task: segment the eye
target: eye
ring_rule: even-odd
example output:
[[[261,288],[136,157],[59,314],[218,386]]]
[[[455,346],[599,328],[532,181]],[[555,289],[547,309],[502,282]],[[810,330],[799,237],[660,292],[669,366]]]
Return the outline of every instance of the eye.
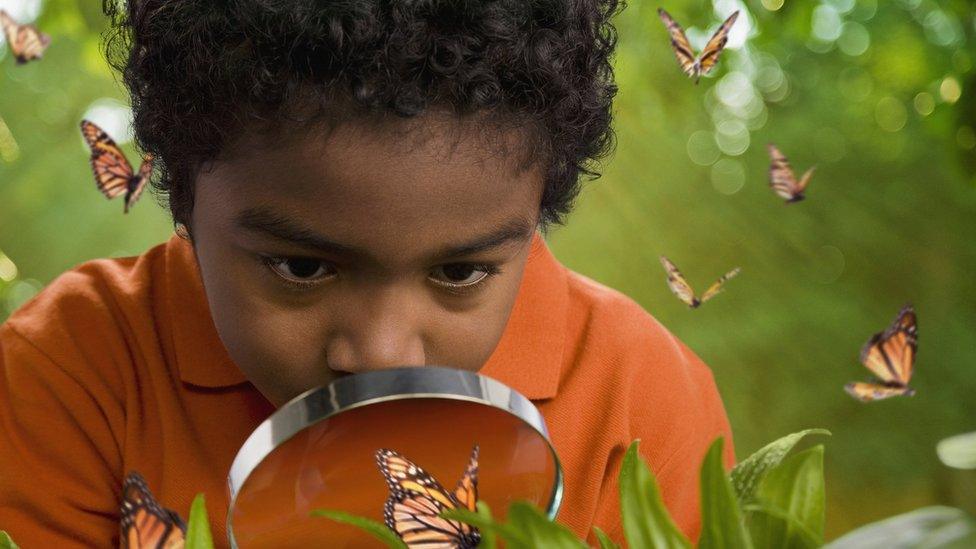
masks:
[[[309,286],[336,275],[335,267],[329,263],[318,259],[298,257],[264,257],[263,261],[273,272],[289,283],[303,287]]]
[[[454,263],[440,266],[434,269],[429,277],[432,282],[450,289],[467,289],[472,288],[482,283],[490,277],[500,273],[497,267],[492,265],[463,263]]]

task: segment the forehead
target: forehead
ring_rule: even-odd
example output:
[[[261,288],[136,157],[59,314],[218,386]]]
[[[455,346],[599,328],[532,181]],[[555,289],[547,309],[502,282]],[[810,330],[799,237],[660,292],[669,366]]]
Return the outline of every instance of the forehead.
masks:
[[[197,181],[195,215],[215,215],[226,229],[232,229],[235,218],[245,211],[258,207],[270,210],[332,240],[371,251],[378,255],[409,255],[443,247],[446,242],[461,242],[510,223],[513,218],[524,218],[532,227],[537,219],[543,184],[540,168],[524,163],[523,137],[518,131],[502,132],[488,130],[482,122],[445,119],[433,114],[401,122],[346,122],[328,131],[302,131],[243,135],[226,158],[201,171]]]

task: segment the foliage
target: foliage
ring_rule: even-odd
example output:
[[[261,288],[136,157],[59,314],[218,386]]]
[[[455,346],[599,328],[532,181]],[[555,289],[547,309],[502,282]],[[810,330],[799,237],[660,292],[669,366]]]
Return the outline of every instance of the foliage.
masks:
[[[701,505],[702,529],[697,548],[815,548],[824,546],[825,498],[823,467],[824,446],[818,445],[787,457],[787,453],[807,434],[829,434],[821,429],[810,429],[782,437],[759,450],[740,464],[738,472],[727,475],[722,464],[723,439],[719,438],[710,446],[701,467]],[[831,549],[923,547],[927,549],[961,548],[976,541],[976,522],[961,510],[944,507],[929,507],[862,527],[826,546]],[[635,440],[626,453],[619,476],[622,518],[627,546],[633,549],[684,549],[692,546],[676,527],[661,499],[654,476],[638,453],[639,441]],[[454,510],[443,513],[445,517],[463,521],[504,540],[507,548],[526,549],[539,547],[575,549],[587,546],[565,527],[549,520],[544,513],[524,502],[516,502],[510,508],[506,522],[494,519],[483,502],[477,512]],[[593,530],[601,549],[620,547],[597,527]],[[383,525],[359,518],[361,527],[378,537],[376,529],[383,529],[391,536],[397,536]],[[736,476],[753,480],[738,483],[739,490],[733,488]],[[493,549],[496,543],[492,540],[480,546]]]
[[[4,531],[0,531],[0,549],[18,549],[17,544],[13,542],[9,535]]]
[[[207,512],[206,507],[204,494],[200,493],[194,499],[191,505],[185,545],[186,549],[213,549],[214,545]]]

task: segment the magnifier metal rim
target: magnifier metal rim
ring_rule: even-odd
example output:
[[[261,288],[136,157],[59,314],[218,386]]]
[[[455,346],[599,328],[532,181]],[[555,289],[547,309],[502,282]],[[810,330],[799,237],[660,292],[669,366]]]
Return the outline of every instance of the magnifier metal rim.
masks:
[[[269,454],[307,427],[344,411],[379,402],[420,398],[438,398],[476,402],[509,412],[537,431],[545,441],[554,460],[556,471],[555,489],[547,513],[550,519],[554,519],[561,502],[563,491],[563,474],[561,464],[549,437],[542,415],[529,399],[497,380],[469,371],[436,366],[394,368],[367,372],[337,379],[327,386],[308,390],[282,406],[256,428],[244,443],[233,460],[227,480],[230,497],[227,519],[227,530],[230,543],[236,548],[232,525],[232,518],[237,496],[251,474]]]

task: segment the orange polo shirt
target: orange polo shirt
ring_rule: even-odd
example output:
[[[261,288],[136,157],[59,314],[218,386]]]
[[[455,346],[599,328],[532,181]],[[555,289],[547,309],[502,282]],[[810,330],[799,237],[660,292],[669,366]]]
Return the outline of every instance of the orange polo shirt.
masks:
[[[274,409],[247,380],[231,360],[215,331],[191,246],[175,236],[138,257],[89,261],[59,277],[0,326],[0,524],[22,547],[102,547],[118,544],[120,487],[127,471],[141,471],[160,503],[186,517],[194,494],[205,492],[217,545],[226,545],[227,471],[242,442]],[[623,539],[616,479],[624,452],[633,438],[642,438],[641,452],[657,476],[665,501],[679,527],[692,539],[699,535],[698,469],[708,444],[720,434],[730,440],[729,425],[710,371],[693,353],[628,297],[566,269],[553,257],[541,237],[536,234],[513,311],[498,346],[481,372],[509,385],[533,401],[542,412],[565,472],[565,493],[557,519],[583,537],[597,524],[617,540]],[[726,461],[734,461],[730,443]]]

